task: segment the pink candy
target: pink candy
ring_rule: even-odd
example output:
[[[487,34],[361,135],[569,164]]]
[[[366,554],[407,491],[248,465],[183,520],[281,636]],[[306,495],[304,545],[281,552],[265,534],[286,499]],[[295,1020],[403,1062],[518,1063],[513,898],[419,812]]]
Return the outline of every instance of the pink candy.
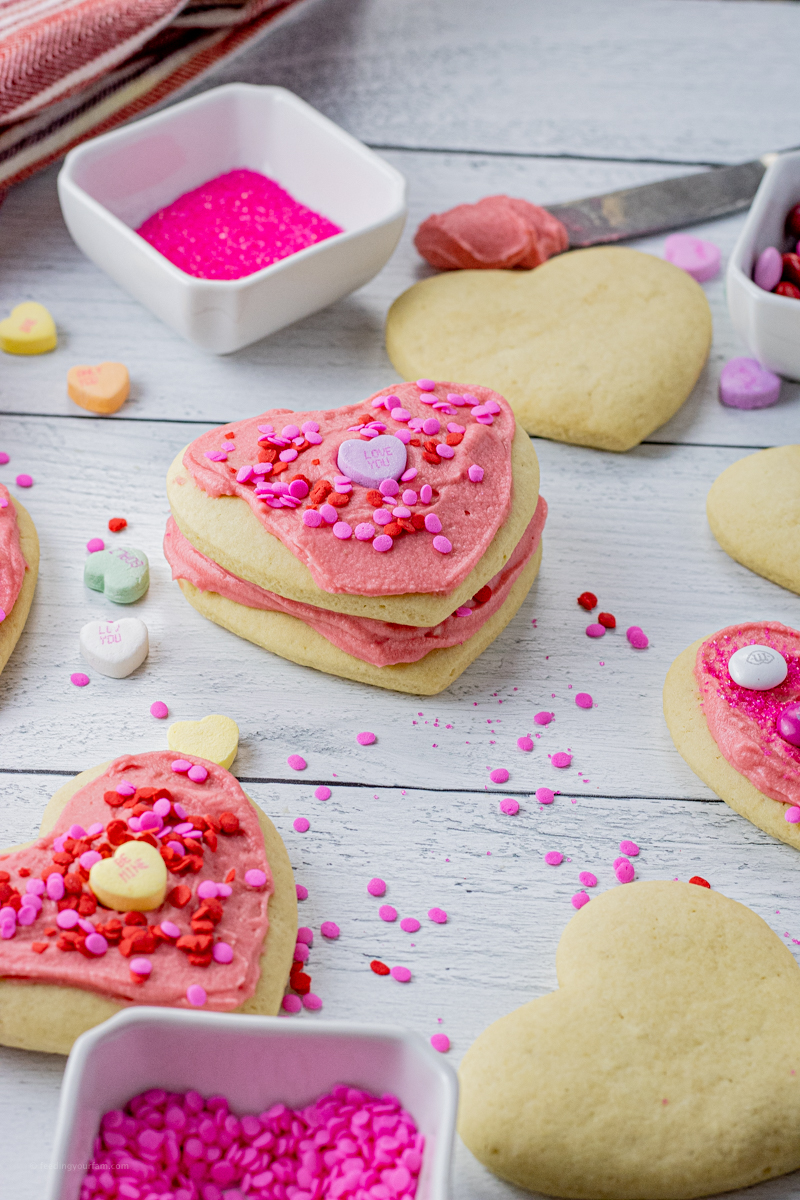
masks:
[[[579,874],[579,882],[585,887],[596,887],[598,882],[597,877],[592,872],[584,871]]]
[[[439,924],[446,924],[448,919],[447,914],[442,908],[433,908],[428,911],[428,918],[433,922]]]
[[[561,864],[564,857],[562,853],[558,851],[550,851],[545,854],[544,859],[545,863],[552,866],[556,866]]]
[[[450,1039],[445,1033],[438,1033],[433,1035],[430,1039],[431,1046],[440,1053],[444,1053],[450,1050]]]
[[[507,782],[509,778],[509,773],[507,769],[503,768],[497,768],[492,770],[489,777],[493,783],[500,784]]]
[[[581,891],[572,896],[571,902],[573,907],[578,910],[590,901],[590,897],[585,892]]]
[[[374,732],[364,731],[356,734],[356,740],[359,745],[364,746],[371,745],[377,740]]]
[[[559,769],[563,769],[570,766],[572,759],[572,755],[566,752],[557,752],[551,756],[551,765]]]
[[[626,634],[627,639],[633,648],[638,649],[642,649],[647,648],[649,644],[649,640],[642,630],[638,627],[632,626],[627,629]]]
[[[397,910],[392,905],[382,905],[379,909],[379,916],[381,920],[388,923],[392,923],[396,921],[398,916]]]
[[[622,859],[615,862],[614,868],[616,877],[621,884],[629,883],[634,879],[635,873],[633,865],[626,859]]]
[[[287,759],[287,763],[293,770],[298,771],[306,769],[307,765],[306,761],[299,754],[292,754]]]
[[[585,628],[586,635],[592,638],[599,638],[605,636],[606,631],[606,627],[598,623],[592,623]]]
[[[500,801],[499,806],[499,811],[507,815],[516,815],[519,810],[519,804],[517,800],[512,798],[507,798]]]
[[[293,828],[298,832],[302,833],[307,832],[310,827],[310,823],[307,818],[299,817],[293,821]]]
[[[320,785],[315,791],[315,798],[321,801],[327,801],[331,795],[331,789],[324,785]]]
[[[340,928],[334,921],[323,921],[320,927],[320,932],[323,937],[332,940],[338,939],[340,935]]]
[[[545,787],[541,787],[536,790],[535,797],[540,804],[546,805],[553,804],[555,797],[555,793],[550,789]]]
[[[533,740],[527,736],[523,736],[517,739],[517,744],[519,749],[525,752],[530,752],[533,750],[534,746]]]
[[[367,886],[368,893],[374,897],[380,897],[384,895],[386,891],[386,883],[381,879],[376,877],[370,880]]]

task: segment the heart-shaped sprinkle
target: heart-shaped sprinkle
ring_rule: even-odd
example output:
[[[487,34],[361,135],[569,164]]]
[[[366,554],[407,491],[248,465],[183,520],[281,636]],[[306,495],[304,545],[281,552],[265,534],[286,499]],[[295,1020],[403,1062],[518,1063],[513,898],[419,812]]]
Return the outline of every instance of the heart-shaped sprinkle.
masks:
[[[147,912],[156,909],[164,902],[167,886],[167,870],[159,849],[143,841],[130,841],[118,846],[111,858],[103,859],[92,866],[89,875],[89,885],[96,898],[104,907],[121,912]]]
[[[168,746],[173,751],[184,754],[191,754],[215,763],[227,769],[232,765],[238,749],[239,731],[238,725],[229,717],[218,714],[212,714],[199,721],[186,721],[173,723],[168,730]]]
[[[124,618],[117,621],[90,621],[80,631],[80,646],[82,655],[89,665],[102,674],[114,678],[125,678],[146,660],[149,649],[148,629],[140,618]]]
[[[664,248],[664,257],[674,265],[684,270],[698,282],[705,282],[715,277],[720,269],[720,250],[715,244],[683,233],[677,233],[669,236],[666,240]]]
[[[37,302],[29,301],[16,305],[9,317],[0,322],[0,349],[7,353],[22,355],[31,355],[44,353],[53,350],[57,344],[57,335],[54,321],[47,309]]]
[[[84,571],[84,583],[93,590],[102,592],[115,603],[126,604],[136,601],[145,594],[149,586],[149,565],[147,557],[143,552],[131,547],[119,547],[94,553],[86,560]]]
[[[102,414],[109,414],[117,411],[128,397],[130,389],[129,374],[125,364],[108,361],[95,365],[81,365],[73,367],[67,373],[67,387],[69,396],[77,404],[85,409]]]
[[[405,445],[397,438],[392,435],[381,435],[367,442],[351,439],[342,442],[338,450],[337,465],[344,475],[356,483],[369,488],[378,487],[382,481],[387,479],[398,480],[405,470],[407,462],[407,451]]]
[[[779,399],[781,383],[780,377],[761,365],[757,360],[746,357],[739,357],[728,361],[722,369],[719,384],[719,397],[721,402],[727,406],[743,409],[756,409],[771,406]]]

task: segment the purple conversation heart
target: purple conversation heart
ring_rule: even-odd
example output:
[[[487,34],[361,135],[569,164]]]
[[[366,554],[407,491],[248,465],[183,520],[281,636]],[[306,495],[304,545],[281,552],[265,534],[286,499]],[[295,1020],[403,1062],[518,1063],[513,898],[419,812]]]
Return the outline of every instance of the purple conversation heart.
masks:
[[[407,450],[403,442],[393,435],[382,435],[367,441],[349,439],[340,444],[337,459],[337,464],[341,472],[355,483],[371,488],[376,488],[385,479],[397,480],[406,468],[407,458]]]
[[[754,409],[766,407],[776,403],[779,397],[781,380],[778,376],[751,358],[739,357],[731,360],[722,368],[719,384],[719,398],[723,404],[741,409]]]
[[[683,233],[669,235],[665,242],[664,257],[674,265],[684,270],[699,282],[705,282],[716,276],[720,267],[720,250],[715,244]]]

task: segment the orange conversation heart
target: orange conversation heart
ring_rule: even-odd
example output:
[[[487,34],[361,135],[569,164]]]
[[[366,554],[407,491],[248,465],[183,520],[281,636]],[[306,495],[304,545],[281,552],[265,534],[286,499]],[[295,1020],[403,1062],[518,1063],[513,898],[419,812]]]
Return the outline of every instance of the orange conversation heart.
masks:
[[[67,382],[68,394],[73,401],[85,409],[102,414],[109,414],[117,411],[128,397],[130,389],[129,373],[124,364],[109,361],[94,365],[81,365],[73,367],[68,371]]]

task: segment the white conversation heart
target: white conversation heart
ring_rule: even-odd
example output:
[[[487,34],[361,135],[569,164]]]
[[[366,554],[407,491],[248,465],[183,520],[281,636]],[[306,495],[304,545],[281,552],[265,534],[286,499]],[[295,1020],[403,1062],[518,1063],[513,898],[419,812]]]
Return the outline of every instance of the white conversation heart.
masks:
[[[116,621],[93,620],[82,627],[80,634],[80,646],[82,655],[89,665],[102,674],[114,678],[123,678],[129,675],[146,659],[149,649],[148,629],[140,618],[124,618]]]

